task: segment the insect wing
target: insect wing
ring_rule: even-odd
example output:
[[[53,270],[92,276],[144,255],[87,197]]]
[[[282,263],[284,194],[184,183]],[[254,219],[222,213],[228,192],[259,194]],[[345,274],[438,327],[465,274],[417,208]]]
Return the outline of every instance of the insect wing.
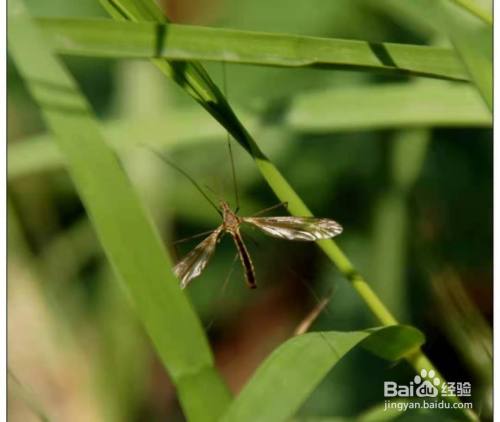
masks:
[[[174,272],[180,280],[181,288],[185,288],[192,279],[200,275],[208,263],[215,250],[218,239],[222,231],[222,227],[219,227],[200,243],[180,261],[174,266]]]
[[[285,216],[283,217],[249,217],[241,219],[246,223],[251,224],[270,236],[282,239],[296,241],[313,241],[331,238],[336,236],[342,233],[342,228],[338,223],[331,219],[311,217],[301,217]]]

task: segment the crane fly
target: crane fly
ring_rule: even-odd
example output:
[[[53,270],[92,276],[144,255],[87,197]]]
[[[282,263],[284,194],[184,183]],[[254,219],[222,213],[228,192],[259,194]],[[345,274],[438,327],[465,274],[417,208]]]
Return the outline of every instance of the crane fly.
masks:
[[[294,241],[314,241],[331,238],[341,234],[343,228],[334,220],[323,218],[286,216],[278,217],[241,217],[237,215],[239,208],[239,199],[236,180],[236,175],[229,133],[227,131],[227,144],[231,166],[232,180],[235,194],[236,210],[232,210],[226,201],[220,201],[218,207],[207,195],[194,179],[182,169],[168,160],[157,151],[151,150],[161,159],[186,177],[205,198],[219,214],[222,218],[222,223],[179,262],[174,266],[174,272],[180,280],[181,288],[185,288],[191,280],[199,276],[206,267],[223,235],[227,233],[231,236],[234,242],[242,265],[244,269],[245,277],[248,287],[253,289],[257,287],[253,264],[240,232],[240,225],[245,224],[255,227],[271,237]],[[223,62],[223,77],[224,91],[227,97],[225,64]]]
[[[244,269],[247,286],[253,289],[257,287],[253,264],[240,232],[240,225],[245,224],[255,227],[271,237],[294,241],[315,241],[334,237],[342,233],[342,227],[333,220],[324,218],[284,216],[278,217],[240,217],[232,210],[227,202],[221,200],[219,207],[223,222],[179,262],[174,268],[174,272],[180,280],[181,288],[185,288],[191,280],[199,276],[206,267],[223,235],[227,233],[231,236],[234,242],[242,265]]]

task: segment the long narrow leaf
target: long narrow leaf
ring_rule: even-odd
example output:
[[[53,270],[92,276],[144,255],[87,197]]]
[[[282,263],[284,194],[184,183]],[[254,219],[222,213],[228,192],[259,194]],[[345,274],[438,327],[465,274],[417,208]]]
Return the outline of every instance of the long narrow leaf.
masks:
[[[297,410],[319,383],[337,363],[357,345],[362,345],[390,360],[398,360],[407,353],[417,349],[424,341],[424,336],[415,328],[404,326],[392,326],[363,331],[345,332],[314,332],[295,337],[283,344],[271,354],[259,368],[238,396],[237,396],[220,422],[278,422],[288,420]]]
[[[43,19],[39,21],[58,51],[65,54],[120,58],[162,58],[173,60],[221,61],[269,66],[338,68],[388,72],[398,74],[406,74],[456,80],[467,80],[467,76],[452,50],[434,47],[388,43],[372,43],[364,41],[322,38],[279,34],[263,33],[194,26],[145,22],[136,23],[123,21],[118,22],[92,19]]]
[[[293,133],[329,132],[412,127],[490,127],[492,123],[491,114],[475,89],[468,84],[422,81],[418,83],[372,85],[330,89],[298,95],[292,101],[282,119],[274,123]],[[169,111],[163,115],[144,119],[109,122],[102,126],[106,137],[118,152],[139,143],[161,148],[167,148],[219,139],[224,133],[221,127],[203,111],[190,109],[185,111]],[[9,159],[8,174],[9,179],[33,173],[61,168],[64,164],[62,155],[53,143],[50,135],[41,135],[10,144],[8,150]],[[257,127],[257,118],[245,114],[245,120],[250,129]],[[196,121],[197,125],[191,125],[190,121]]]
[[[419,83],[373,85],[326,90],[320,93],[300,95],[295,97],[285,118],[292,130],[318,132],[326,132],[336,130],[354,130],[392,128],[442,126],[446,127],[475,126],[491,126],[492,122],[491,114],[474,87],[467,84],[450,83],[431,81],[419,81]]]
[[[168,112],[167,117],[160,115],[134,120],[128,120],[111,121],[102,125],[105,138],[111,146],[119,152],[142,145],[148,145],[155,148],[165,148],[180,145],[184,146],[221,138],[224,134],[222,128],[209,116],[200,109],[178,112]],[[65,165],[64,156],[53,142],[53,136],[49,134],[35,136],[10,144],[8,149],[9,163],[8,174],[9,178],[23,176],[35,172],[46,171],[60,168]],[[198,123],[195,125],[189,124],[194,120]]]
[[[395,2],[391,0],[370,0],[368,5],[388,14],[405,26],[413,28],[417,22],[419,27],[425,27],[426,30],[422,31],[422,35],[436,37],[437,35],[449,38],[457,52],[457,56],[464,63],[464,67],[470,75],[470,79],[474,82],[490,109],[492,105],[492,63],[493,53],[492,44],[493,38],[491,25],[483,22],[463,10],[451,0],[415,0],[400,2]]]
[[[136,196],[116,156],[105,143],[87,102],[81,95],[73,79],[53,54],[37,27],[27,13],[21,0],[10,0],[9,5],[9,45],[11,54],[32,95],[41,107],[44,116],[67,162],[70,173],[108,258],[118,277],[122,281],[164,364],[178,388],[180,400],[190,420],[199,421],[215,420],[225,408],[229,400],[228,390],[213,367],[213,359],[200,323],[174,277],[169,260],[163,249],[159,238]]]
[[[441,17],[442,26],[440,25],[445,34],[449,37],[472,79],[491,111],[493,107],[493,30],[491,25],[479,21],[453,4],[449,4],[448,0],[441,0],[435,4],[438,8],[438,17]]]

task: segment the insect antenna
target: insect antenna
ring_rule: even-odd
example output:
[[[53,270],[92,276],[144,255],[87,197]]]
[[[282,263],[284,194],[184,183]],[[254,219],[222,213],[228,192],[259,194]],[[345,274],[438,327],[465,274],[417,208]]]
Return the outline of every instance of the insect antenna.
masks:
[[[240,207],[238,190],[237,187],[236,173],[235,168],[234,159],[232,151],[232,146],[231,144],[229,131],[226,131],[226,138],[229,156],[231,165],[232,179],[235,198],[235,212],[237,213]],[[222,62],[223,89],[226,100],[228,96],[227,87],[226,67],[226,63]]]
[[[222,216],[222,214],[218,207],[203,190],[199,184],[185,171],[165,157],[165,156],[155,149],[148,146],[144,146],[153,153],[161,160],[165,163],[173,168],[189,180],[193,185],[203,196],[207,200],[220,216]]]
[[[220,194],[218,193],[207,184],[204,184],[203,187],[207,190],[211,192],[214,196],[220,198]]]

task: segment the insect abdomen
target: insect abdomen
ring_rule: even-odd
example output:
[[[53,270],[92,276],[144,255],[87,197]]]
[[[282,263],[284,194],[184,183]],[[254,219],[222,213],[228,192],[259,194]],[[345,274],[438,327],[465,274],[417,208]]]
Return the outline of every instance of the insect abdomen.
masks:
[[[233,233],[231,233],[232,236],[238,251],[239,256],[245,272],[245,276],[248,286],[253,289],[257,287],[255,278],[255,274],[252,262],[249,255],[245,245],[238,230]]]

